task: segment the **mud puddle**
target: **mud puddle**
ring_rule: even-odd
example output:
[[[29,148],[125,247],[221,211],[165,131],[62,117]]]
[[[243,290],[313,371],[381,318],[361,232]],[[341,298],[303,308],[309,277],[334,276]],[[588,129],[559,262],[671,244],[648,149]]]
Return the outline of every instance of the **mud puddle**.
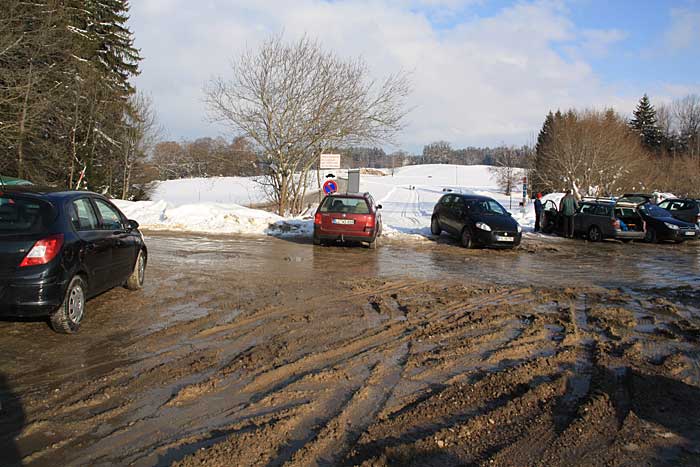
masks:
[[[698,245],[623,245],[529,239],[519,251],[461,250],[446,239],[414,245],[387,241],[377,252],[359,247],[314,247],[304,240],[163,235],[148,235],[151,257],[146,288],[138,294],[116,289],[90,301],[87,320],[77,336],[54,335],[43,322],[0,322],[0,454],[0,465],[505,465],[700,465],[700,313],[698,309]]]

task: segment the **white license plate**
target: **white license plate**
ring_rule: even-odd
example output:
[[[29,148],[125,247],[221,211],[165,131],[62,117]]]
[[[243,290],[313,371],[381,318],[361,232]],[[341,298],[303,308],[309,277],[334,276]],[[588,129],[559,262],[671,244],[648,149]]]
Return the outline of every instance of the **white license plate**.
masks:
[[[495,236],[495,240],[497,241],[508,242],[514,242],[515,238],[513,237]]]
[[[335,224],[343,224],[350,225],[355,224],[355,220],[351,219],[334,219],[331,221]]]
[[[688,236],[695,236],[695,232],[687,231],[689,232],[685,232],[685,235]]]

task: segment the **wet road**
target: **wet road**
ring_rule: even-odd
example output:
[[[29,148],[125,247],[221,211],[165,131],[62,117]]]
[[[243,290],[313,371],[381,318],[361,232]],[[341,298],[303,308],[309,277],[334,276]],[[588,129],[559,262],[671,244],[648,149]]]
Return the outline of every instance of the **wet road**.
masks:
[[[634,350],[646,359],[662,360],[679,348],[690,360],[682,366],[688,381],[699,381],[700,369],[692,364],[698,351],[693,342],[700,295],[700,242],[677,245],[621,244],[530,238],[516,251],[463,250],[448,239],[410,243],[388,240],[376,252],[362,247],[313,247],[307,239],[151,234],[147,236],[150,258],[146,286],[141,293],[115,289],[91,301],[81,332],[74,336],[55,335],[44,322],[0,322],[0,399],[3,417],[0,422],[0,464],[23,465],[168,465],[241,430],[240,422],[295,407],[295,397],[280,391],[307,374],[322,375],[329,367],[342,373],[348,391],[375,391],[375,385],[354,381],[380,381],[382,385],[395,386],[405,368],[417,368],[401,394],[408,398],[463,373],[499,368],[515,357],[525,359],[555,354],[555,342],[570,340],[556,336],[576,320],[577,298],[597,288],[614,291],[600,303],[624,293],[634,322],[632,343],[642,334],[660,330],[679,340],[673,351]],[[543,324],[545,342],[531,351],[503,351],[505,360],[493,360],[501,351],[479,349],[478,358],[461,348],[448,348],[456,366],[422,355],[436,351],[455,330],[414,335],[437,308],[449,314],[475,305],[463,285],[495,299],[478,299],[485,311],[497,305],[504,315],[490,324],[503,329],[484,345],[520,348],[531,310],[549,310],[562,300],[555,294],[572,295],[571,319]],[[302,378],[293,394],[319,391],[295,431],[321,436],[311,421],[333,406],[334,395]],[[299,456],[325,456],[333,450],[330,436],[320,442],[304,442],[270,453],[269,465],[280,465]],[[681,325],[648,316],[669,306],[677,306]],[[361,405],[349,404],[336,410],[352,412],[348,422],[363,430]],[[339,358],[356,339],[363,339],[361,357]],[[391,407],[406,403],[398,393],[386,399],[371,397]],[[570,332],[584,343],[587,317]],[[601,330],[602,342],[619,330]],[[411,312],[421,316],[421,325],[411,322]],[[531,287],[547,290],[541,297]]]

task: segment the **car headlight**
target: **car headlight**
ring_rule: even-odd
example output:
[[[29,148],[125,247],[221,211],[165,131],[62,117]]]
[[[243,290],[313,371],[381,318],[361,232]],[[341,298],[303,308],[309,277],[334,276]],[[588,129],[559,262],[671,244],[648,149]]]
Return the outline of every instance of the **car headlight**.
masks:
[[[518,223],[517,227],[517,231],[518,233],[522,233],[522,228]]]
[[[490,226],[488,224],[481,222],[477,222],[476,225],[476,227],[482,230],[491,232],[490,231],[492,230]]]
[[[679,230],[679,227],[677,225],[666,222],[664,222],[665,226],[672,230]]]

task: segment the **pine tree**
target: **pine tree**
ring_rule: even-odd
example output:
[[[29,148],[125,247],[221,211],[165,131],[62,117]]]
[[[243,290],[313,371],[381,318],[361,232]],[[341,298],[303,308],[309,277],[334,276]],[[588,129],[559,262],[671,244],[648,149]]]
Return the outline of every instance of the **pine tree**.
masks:
[[[663,136],[658,124],[656,112],[647,95],[644,94],[637,107],[633,113],[634,117],[629,123],[630,127],[640,136],[644,145],[648,148],[654,150],[660,149],[663,143]]]

